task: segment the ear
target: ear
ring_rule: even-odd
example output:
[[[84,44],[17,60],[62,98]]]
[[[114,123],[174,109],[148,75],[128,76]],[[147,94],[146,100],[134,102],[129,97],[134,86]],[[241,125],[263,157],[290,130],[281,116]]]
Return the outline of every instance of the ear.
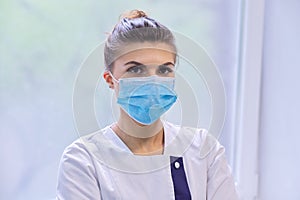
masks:
[[[103,74],[103,78],[104,78],[109,87],[109,88],[114,89],[114,84],[113,79],[110,73],[108,72],[110,71],[105,71]]]

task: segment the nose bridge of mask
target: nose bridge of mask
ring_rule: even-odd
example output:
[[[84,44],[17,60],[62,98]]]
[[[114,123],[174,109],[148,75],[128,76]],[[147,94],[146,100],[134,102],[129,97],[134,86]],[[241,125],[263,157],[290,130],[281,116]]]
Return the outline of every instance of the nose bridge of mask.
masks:
[[[130,81],[131,82],[136,82],[137,84],[141,84],[149,82],[154,82],[158,84],[161,83],[164,85],[169,86],[175,83],[170,84],[171,79],[172,80],[174,81],[174,77],[162,77],[155,75],[148,76],[142,77],[138,77],[122,78],[116,79],[110,70],[109,73],[114,81],[118,83],[121,81],[125,83]]]
[[[124,96],[132,95],[133,94],[138,95],[145,92],[145,90],[149,92],[150,91],[152,91],[152,95],[163,95],[168,90],[167,94],[168,92],[169,94],[169,90],[173,91],[174,90],[174,86],[175,78],[173,77],[160,77],[156,75],[152,75],[154,76],[145,77],[125,78],[121,78],[118,80],[119,86],[120,92],[119,90],[119,95]]]

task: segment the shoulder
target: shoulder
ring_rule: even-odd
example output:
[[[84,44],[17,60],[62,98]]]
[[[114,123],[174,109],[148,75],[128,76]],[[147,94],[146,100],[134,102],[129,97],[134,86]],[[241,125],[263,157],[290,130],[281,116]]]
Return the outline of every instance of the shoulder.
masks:
[[[91,155],[91,153],[101,140],[103,141],[105,136],[109,131],[108,125],[107,127],[97,131],[84,136],[82,136],[77,139],[70,144],[65,148],[62,156],[62,160],[67,159],[79,158],[90,159]]]
[[[164,127],[166,131],[166,141],[169,146],[176,148],[186,148],[181,150],[184,151],[196,153],[203,159],[224,151],[224,147],[220,144],[216,137],[209,133],[207,129],[191,127],[177,125],[169,122],[164,122]]]
[[[164,130],[165,129],[167,134],[169,134],[173,137],[178,136],[182,136],[197,137],[202,141],[206,139],[206,138],[209,134],[207,130],[203,128],[198,128],[186,126],[183,126],[179,125],[166,121],[163,122],[164,126]]]
[[[99,181],[97,177],[97,170],[94,159],[89,146],[93,146],[92,145],[95,139],[99,135],[99,131],[85,136],[81,137],[76,140],[66,147],[63,153],[60,161],[58,174],[57,195],[57,199],[94,199],[100,195]],[[85,187],[82,187],[83,183]]]

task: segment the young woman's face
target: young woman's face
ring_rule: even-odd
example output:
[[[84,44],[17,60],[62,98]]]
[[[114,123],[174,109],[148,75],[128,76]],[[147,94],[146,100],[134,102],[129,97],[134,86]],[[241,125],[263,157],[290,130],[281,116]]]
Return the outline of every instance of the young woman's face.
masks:
[[[123,84],[123,91],[121,94],[121,104],[126,111],[131,113],[130,116],[136,116],[135,120],[143,124],[154,123],[150,120],[157,120],[159,116],[169,108],[162,107],[165,105],[171,105],[176,101],[176,97],[170,85],[174,84],[174,79],[166,78],[168,79],[160,79],[166,81],[162,83],[156,79],[157,82],[149,81],[148,85],[145,81],[150,80],[142,78],[151,76],[168,77],[175,77],[175,64],[176,56],[169,45],[160,43],[148,44],[145,43],[136,45],[130,45],[130,51],[117,58],[114,62],[112,72],[105,72],[104,77],[110,88],[114,89],[117,98],[119,94],[120,85]],[[163,98],[168,91],[170,93],[167,98]],[[140,103],[144,105],[138,108],[134,105],[140,105]],[[131,78],[136,78],[142,80],[141,82]],[[119,82],[120,78],[124,81]],[[161,95],[157,92],[163,92]],[[148,101],[144,99],[148,97]],[[123,80],[127,78],[127,81]]]
[[[123,78],[139,77],[143,77],[155,75],[163,77],[174,77],[175,73],[175,56],[171,49],[168,45],[162,43],[158,43],[152,44],[146,43],[148,44],[143,44],[139,45],[139,49],[130,52],[123,55],[116,60],[115,61],[113,66],[112,73],[116,79]],[[140,48],[144,46],[147,48]]]

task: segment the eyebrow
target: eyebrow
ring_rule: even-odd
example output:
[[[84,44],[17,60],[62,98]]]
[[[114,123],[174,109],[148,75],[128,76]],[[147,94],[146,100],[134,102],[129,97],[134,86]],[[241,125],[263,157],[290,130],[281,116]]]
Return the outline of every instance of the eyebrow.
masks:
[[[140,65],[145,65],[136,61],[130,61],[124,64],[127,65],[131,65],[129,64]],[[165,65],[170,65],[175,66],[175,64],[171,62],[167,62],[165,63],[160,65],[160,66]]]

